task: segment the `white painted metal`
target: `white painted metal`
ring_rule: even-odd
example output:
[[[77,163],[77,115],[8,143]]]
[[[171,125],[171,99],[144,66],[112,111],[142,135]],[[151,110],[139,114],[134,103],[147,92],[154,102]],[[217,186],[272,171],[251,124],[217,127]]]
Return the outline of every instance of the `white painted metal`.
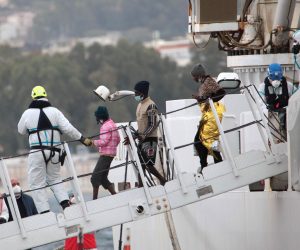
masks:
[[[4,172],[3,167],[1,168],[0,166],[0,175],[2,183],[4,187],[5,193],[8,193],[9,195],[8,185]],[[12,215],[14,221],[17,221],[17,217],[16,212],[13,208],[11,211]],[[7,199],[9,207],[14,207],[12,202],[12,198],[10,197],[7,198]],[[1,163],[3,160],[4,159],[1,159]]]
[[[217,124],[221,139],[223,148],[222,148],[225,154],[226,158],[230,162],[233,172],[236,177],[240,175],[239,174],[232,154],[230,150],[229,145],[225,136],[224,131],[219,119],[217,112],[213,103],[212,99],[209,98],[209,100],[210,108],[211,108],[214,115],[215,120]]]
[[[148,185],[147,185],[145,176],[142,167],[139,156],[138,155],[137,148],[136,146],[133,138],[129,127],[126,127],[126,133],[129,139],[130,145],[131,146],[127,148],[131,150],[135,160],[136,161],[139,172],[139,174],[141,178],[143,184],[143,188],[149,204],[152,204],[153,202],[150,195]]]
[[[1,244],[5,244],[9,249],[15,249],[28,248],[60,240],[68,237],[77,236],[79,229],[83,229],[83,233],[93,231],[131,221],[146,218],[153,215],[161,213],[197,202],[243,186],[248,184],[286,171],[287,159],[286,155],[281,155],[281,161],[278,165],[274,158],[269,155],[265,155],[263,151],[252,151],[235,157],[234,160],[241,175],[237,178],[233,175],[231,166],[227,160],[204,169],[204,178],[198,175],[187,173],[181,173],[180,167],[178,170],[186,186],[186,193],[182,193],[182,186],[178,179],[166,183],[165,188],[161,186],[152,187],[148,189],[141,188],[128,190],[115,195],[92,201],[85,203],[86,209],[82,209],[82,203],[77,204],[65,209],[63,214],[58,214],[56,218],[53,213],[33,216],[22,220],[27,236],[24,240],[15,228],[17,225],[15,221],[6,224],[0,227],[0,234]],[[47,229],[54,233],[44,237]],[[70,152],[66,146],[67,155],[70,157]],[[74,167],[70,169],[76,176]],[[145,191],[146,189],[149,193],[149,198]],[[74,177],[75,184],[78,180]],[[126,132],[130,136],[130,130]],[[149,199],[154,202],[149,203]],[[90,220],[86,219],[87,215]]]
[[[73,179],[72,184],[75,189],[76,192],[78,196],[77,198],[76,196],[77,200],[79,196],[79,203],[84,215],[86,221],[89,221],[89,216],[86,207],[83,195],[79,185],[78,178],[75,169],[73,161],[71,157],[71,154],[67,143],[64,143],[64,147],[66,151],[67,161],[67,165]]]
[[[242,67],[246,69],[246,68],[253,67],[266,67],[270,64],[276,62],[281,62],[281,64],[285,66],[289,65],[293,65],[294,61],[292,53],[283,53],[281,54],[266,54],[260,55],[262,54],[252,55],[227,56],[227,66],[231,68],[238,68]]]
[[[130,145],[129,144],[124,146],[126,146],[126,153],[128,153],[129,159],[132,161],[134,161],[134,159],[132,151],[130,148]],[[134,181],[138,180],[138,172],[136,168],[134,167],[133,166],[134,177],[135,175]],[[127,136],[126,132],[126,128],[124,126],[121,131],[122,131],[123,137],[124,138],[128,137]]]
[[[164,214],[166,223],[168,229],[171,242],[173,249],[174,250],[181,250],[181,249],[178,238],[175,225],[174,222],[171,211],[168,211]]]
[[[264,126],[264,128],[268,137],[268,142],[270,143],[271,147],[271,152],[274,154],[272,151],[272,148],[276,147],[275,146],[268,123],[267,119],[266,118],[263,113],[262,109],[258,106],[259,104],[258,98],[258,94],[257,94],[253,85],[250,87],[250,91],[253,93],[252,96],[254,100],[256,105]],[[276,154],[275,156],[278,162],[280,161]]]
[[[197,175],[190,173],[182,174],[186,184],[187,182],[187,194],[183,195],[180,188],[180,185],[177,180],[169,182],[165,185],[166,192],[172,209],[180,207],[190,203],[196,202],[203,199],[209,198],[222,193],[242,187],[249,184],[287,171],[287,155],[280,155],[281,162],[277,163],[275,158],[261,151],[251,151],[235,157],[235,161],[237,165],[240,174],[237,179],[233,174],[230,164],[227,160],[210,166],[203,170],[204,179],[201,175]],[[206,194],[201,194],[202,192]]]
[[[233,191],[180,208],[172,211],[173,216],[180,244],[182,250],[266,250],[298,250],[300,245],[299,228],[297,221],[300,221],[300,194],[297,192],[247,192]],[[172,246],[167,236],[167,229],[161,214],[153,217],[123,225],[131,230],[131,249],[156,250],[172,250]],[[114,238],[115,249],[117,250],[117,242],[118,238]],[[118,236],[117,232],[114,232],[114,236]]]
[[[13,207],[12,205],[11,207],[15,210],[16,220],[18,224],[19,228],[19,229],[21,233],[21,236],[23,239],[27,237],[27,234],[25,230],[23,222],[21,219],[20,211],[19,211],[17,203],[12,187],[10,179],[7,168],[3,159],[1,159],[1,165],[3,173],[4,178],[2,180],[4,184],[10,195]]]
[[[288,149],[289,163],[290,173],[289,171],[290,178],[291,176],[289,187],[293,186],[294,190],[300,191],[300,163],[299,165],[300,159],[299,148],[300,134],[299,129],[300,131],[300,125],[299,127],[300,119],[300,91],[298,91],[289,99],[289,105],[287,109],[287,125],[288,141],[289,145]]]
[[[164,125],[166,139],[170,147],[171,152],[173,157],[175,166],[178,179],[181,186],[182,191],[185,195],[187,193],[186,188],[186,183],[185,183],[183,178],[182,177],[182,172],[180,167],[178,164],[177,156],[176,156],[174,148],[174,144],[172,142],[171,137],[169,133],[169,131],[167,127],[167,123],[165,121],[165,117],[163,116],[161,116],[161,120]]]
[[[251,99],[249,92],[246,89],[245,94],[246,98],[248,102],[254,118],[256,122],[260,120],[260,116],[257,115],[257,105],[255,108],[255,105]],[[271,155],[272,153],[268,144],[268,141],[265,135],[263,128],[258,124],[257,125],[258,129],[261,137],[263,141],[265,148]],[[264,122],[264,126],[266,126],[265,124]]]
[[[236,22],[229,22],[225,23],[220,23],[202,24],[196,23],[194,27],[193,33],[194,32],[213,32],[220,31],[220,27],[222,27],[222,31],[233,31],[238,30],[238,23]]]

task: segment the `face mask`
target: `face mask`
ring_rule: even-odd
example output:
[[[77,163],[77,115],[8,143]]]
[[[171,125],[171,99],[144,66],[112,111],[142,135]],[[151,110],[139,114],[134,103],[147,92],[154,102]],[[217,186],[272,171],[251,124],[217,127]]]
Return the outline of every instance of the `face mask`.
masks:
[[[97,124],[103,125],[104,121],[105,120],[100,119],[99,121],[97,118]]]
[[[280,86],[281,82],[278,80],[273,80],[275,81],[271,81],[271,83],[274,88],[278,88]]]
[[[17,200],[18,199],[21,197],[21,187],[17,185],[16,184],[13,188],[13,191]]]
[[[135,98],[134,96],[135,100],[139,102],[142,101],[142,96],[135,96]]]

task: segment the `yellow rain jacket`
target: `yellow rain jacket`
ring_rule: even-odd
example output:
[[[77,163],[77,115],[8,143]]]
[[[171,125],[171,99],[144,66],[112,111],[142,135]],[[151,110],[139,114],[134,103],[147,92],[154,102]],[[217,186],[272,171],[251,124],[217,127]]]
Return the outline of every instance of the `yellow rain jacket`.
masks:
[[[200,121],[200,129],[199,138],[203,145],[208,149],[210,155],[211,153],[212,155],[212,148],[211,150],[212,144],[213,142],[219,139],[219,132],[216,121],[214,117],[213,113],[208,103],[202,103],[199,105],[202,113],[202,117]],[[218,116],[221,122],[222,121],[223,115],[223,114],[226,110],[224,105],[223,104],[218,102],[214,102],[214,105],[218,115]]]

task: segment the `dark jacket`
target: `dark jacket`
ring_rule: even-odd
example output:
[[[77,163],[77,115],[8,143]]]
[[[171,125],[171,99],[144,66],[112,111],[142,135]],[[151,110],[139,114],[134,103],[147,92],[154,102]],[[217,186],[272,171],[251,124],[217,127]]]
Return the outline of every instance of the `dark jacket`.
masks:
[[[274,89],[267,76],[264,81],[265,85],[265,95],[268,106],[271,110],[275,111],[277,110],[285,107],[288,106],[289,95],[288,90],[287,82],[285,77],[282,78],[281,81],[282,94],[281,95],[277,95],[274,93]]]
[[[200,84],[198,91],[198,96],[197,100],[201,102],[202,101],[208,98],[212,98],[213,101],[216,102],[222,99],[225,95],[225,90],[221,88],[219,84],[210,76],[206,76]]]
[[[32,197],[26,194],[22,193],[20,198],[22,201],[26,211],[27,216],[26,217],[38,214],[38,212],[36,208],[35,204]],[[9,205],[8,200],[7,202],[7,197],[4,198],[9,211],[9,220],[7,221],[12,221],[13,219]]]

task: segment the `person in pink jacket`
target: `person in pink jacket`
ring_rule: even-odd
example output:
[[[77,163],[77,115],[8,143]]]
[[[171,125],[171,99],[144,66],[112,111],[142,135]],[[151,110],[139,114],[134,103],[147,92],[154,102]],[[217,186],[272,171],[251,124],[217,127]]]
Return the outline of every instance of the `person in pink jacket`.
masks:
[[[109,115],[106,107],[100,105],[95,112],[95,116],[98,124],[100,124],[100,134],[98,140],[93,140],[93,145],[97,147],[99,151],[100,155],[99,159],[95,167],[91,177],[91,181],[93,188],[93,199],[98,199],[98,194],[99,186],[101,185],[111,193],[112,195],[116,193],[114,186],[108,179],[108,175],[110,167],[112,161],[116,155],[118,145],[120,141],[119,131],[118,133],[117,127],[113,120],[109,118]]]

